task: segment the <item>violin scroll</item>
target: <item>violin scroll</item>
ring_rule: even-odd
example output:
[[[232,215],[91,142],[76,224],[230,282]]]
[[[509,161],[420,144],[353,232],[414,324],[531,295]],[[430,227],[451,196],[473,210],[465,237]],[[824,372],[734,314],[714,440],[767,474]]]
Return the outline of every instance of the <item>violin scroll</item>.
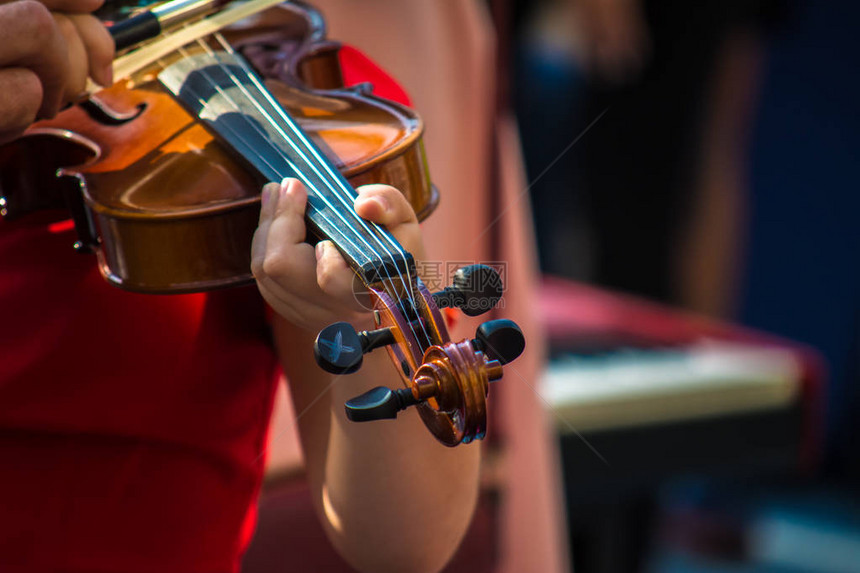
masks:
[[[416,372],[407,388],[393,390],[383,387],[377,387],[346,402],[345,408],[348,419],[358,422],[395,418],[398,412],[412,406],[421,406],[420,410],[425,423],[438,439],[447,445],[452,446],[484,437],[487,425],[486,398],[489,393],[489,383],[501,379],[503,375],[502,365],[516,358],[512,353],[505,354],[504,361],[494,358],[494,353],[483,351],[488,346],[481,340],[480,328],[478,338],[470,341],[454,342],[429,348],[424,356],[423,362]],[[519,345],[520,353],[524,347],[522,333],[513,322],[505,320],[487,322],[481,327],[497,333],[505,332],[503,336],[496,335],[494,339],[502,344],[507,347]]]
[[[363,422],[395,418],[400,411],[416,406],[425,424],[434,436],[445,445],[452,446],[484,438],[487,426],[487,399],[490,383],[503,377],[503,367],[521,354],[525,346],[525,339],[519,327],[511,320],[499,319],[486,322],[478,328],[474,339],[453,343],[449,339],[437,307],[458,307],[468,314],[477,309],[486,312],[498,303],[503,289],[497,272],[486,265],[473,265],[456,271],[453,286],[431,296],[422,286],[424,308],[410,308],[409,296],[395,302],[388,296],[377,297],[377,317],[381,328],[358,333],[350,324],[341,322],[330,325],[319,333],[314,346],[315,359],[324,370],[337,374],[352,373],[360,368],[364,354],[380,347],[387,347],[396,364],[400,364],[405,388],[394,390],[381,385],[345,402],[346,415],[351,421]],[[424,342],[416,333],[427,331],[438,333]]]

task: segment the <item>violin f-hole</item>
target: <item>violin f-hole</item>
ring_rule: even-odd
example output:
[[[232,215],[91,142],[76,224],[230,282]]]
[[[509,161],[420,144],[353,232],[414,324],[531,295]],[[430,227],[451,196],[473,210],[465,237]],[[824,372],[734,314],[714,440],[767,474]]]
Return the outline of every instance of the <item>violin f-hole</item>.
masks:
[[[83,101],[78,104],[92,120],[103,125],[114,126],[122,125],[131,121],[139,117],[147,107],[145,103],[140,103],[132,110],[128,112],[122,112],[114,109],[98,98],[94,96],[88,99]]]

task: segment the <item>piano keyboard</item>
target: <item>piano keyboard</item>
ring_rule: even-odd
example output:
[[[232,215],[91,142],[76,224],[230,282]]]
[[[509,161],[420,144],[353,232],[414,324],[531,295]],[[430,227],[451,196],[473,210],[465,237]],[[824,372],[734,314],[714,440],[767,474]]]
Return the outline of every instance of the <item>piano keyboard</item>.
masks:
[[[782,407],[794,400],[800,390],[801,370],[795,354],[785,350],[703,340],[681,348],[657,349],[623,349],[601,354],[568,354],[551,361],[542,381],[541,394],[550,405],[560,432],[603,430]]]

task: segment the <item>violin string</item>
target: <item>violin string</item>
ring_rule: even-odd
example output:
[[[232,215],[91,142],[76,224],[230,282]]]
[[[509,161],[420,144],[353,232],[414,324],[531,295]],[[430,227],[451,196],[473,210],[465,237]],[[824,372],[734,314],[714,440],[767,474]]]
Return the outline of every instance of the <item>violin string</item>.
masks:
[[[205,43],[201,41],[201,45],[213,59],[217,61],[219,67],[229,76],[231,80],[244,94],[246,99],[254,105],[260,114],[269,119],[268,115],[247,91],[235,75]],[[234,99],[205,71],[202,67],[199,71],[207,80],[234,109],[242,116],[246,116]],[[344,218],[341,212],[335,210],[333,205],[329,203],[325,196],[320,193],[316,186],[310,183],[309,178],[303,177],[309,184],[309,188],[315,192],[338,216],[344,224],[356,230],[352,224]],[[299,175],[299,171],[291,159],[280,150],[277,145],[272,147]],[[380,254],[361,235],[356,233],[360,240],[375,254]],[[311,167],[318,178],[323,179],[317,168],[310,164],[305,155],[301,154],[302,158]],[[267,138],[268,134],[249,120],[249,124],[254,126],[256,131]],[[273,125],[287,141],[287,135],[278,126]],[[300,149],[295,151],[301,153]]]
[[[301,157],[346,209],[350,213],[354,212],[352,203],[345,200],[343,194],[345,189],[339,193],[337,188],[332,186],[332,181],[343,184],[342,177],[339,172],[334,172],[328,162],[321,157],[313,145],[308,141],[292,119],[272,97],[268,90],[264,88],[242,57],[233,50],[220,34],[215,34],[216,38],[239,65],[247,76],[254,84],[260,96],[266,99],[287,124],[286,128],[293,134],[299,137],[305,146],[304,150],[284,131],[284,127],[278,125],[274,118],[248,91],[217,53],[204,43],[200,43],[208,55],[217,61],[218,65],[257,110]],[[397,275],[412,306],[417,309],[410,271],[405,261],[405,251],[394,241],[403,259],[408,281],[403,280],[402,274]],[[367,232],[385,251],[397,268],[397,260],[393,253],[372,233],[371,228],[381,228],[356,216],[360,224]],[[419,324],[428,345],[432,345],[432,340],[423,322],[419,317]],[[219,86],[215,85],[216,89],[239,111],[238,106],[229,95],[220,90]],[[358,233],[359,237],[376,255],[380,254]],[[388,279],[394,280],[384,263],[383,268]],[[400,300],[395,291],[389,294],[396,300]],[[319,164],[314,164],[308,156],[309,152]],[[374,263],[374,268],[382,280],[383,276]],[[320,167],[328,174],[328,179],[320,172]],[[203,71],[210,83],[216,83]],[[327,205],[339,214],[337,210],[326,201]],[[317,192],[324,201],[324,196]],[[283,155],[279,148],[278,153]]]
[[[316,213],[330,225],[334,228],[334,223],[326,216],[324,212],[309,202],[307,207]],[[188,92],[192,94],[201,104],[206,109],[211,109],[211,107],[205,99],[195,90],[191,88],[186,88]],[[250,142],[246,139],[237,131],[225,123],[225,128],[232,132],[235,138],[247,146],[251,147]],[[263,155],[261,158],[273,172],[278,173],[278,168],[270,163]],[[344,241],[354,247],[359,248],[357,244],[351,242],[347,236],[341,233]],[[305,184],[312,187],[312,183],[309,181]]]
[[[257,132],[266,137],[270,137],[268,133],[264,132],[259,125],[251,121],[239,107],[230,95],[222,90],[220,85],[211,78],[204,68],[199,70],[206,79],[222,96],[225,100],[229,102],[238,113],[240,117],[244,118]],[[326,203],[329,208],[333,210],[344,223],[350,228],[350,225],[343,217],[325,198],[308,178],[303,170],[298,170],[295,165],[277,146],[272,145],[276,152],[292,167],[294,172],[302,178],[309,188],[315,191],[317,195]],[[254,99],[246,90],[242,89],[242,85],[228,67],[224,66],[223,62],[220,57],[208,50],[210,56],[217,60],[220,68],[230,77],[233,82],[245,95],[250,101]],[[399,298],[394,291],[393,286],[385,282],[384,277],[375,263],[372,258],[368,258],[377,273],[385,289],[393,299],[399,301]],[[428,345],[433,344],[423,324],[419,322],[425,335]],[[300,152],[300,150],[295,149],[295,144],[280,130],[278,130],[288,143],[292,145],[295,151]],[[265,115],[270,119],[269,114],[262,110],[257,102],[252,102],[260,113]],[[268,161],[264,159],[267,165],[276,173],[283,174]],[[194,94],[204,107],[209,107],[206,101],[197,94]],[[409,327],[416,340],[419,338],[410,321]],[[359,234],[359,238],[369,247],[372,253],[380,254],[374,250]],[[306,155],[302,154],[302,158],[309,163]],[[345,241],[355,247],[355,242]],[[324,180],[317,170],[316,171],[319,178]],[[187,53],[181,53],[184,57],[188,57]],[[390,275],[385,269],[389,279],[391,279]],[[322,217],[331,224],[328,218]],[[203,44],[204,50],[208,47]],[[235,134],[235,130],[229,130]],[[234,53],[234,57],[239,58]],[[240,135],[240,139],[244,140]],[[244,145],[248,145],[246,141]]]
[[[211,106],[206,99],[201,96],[196,90],[186,87],[185,89],[193,95],[200,103],[205,108],[217,113]],[[337,229],[333,222],[327,217],[323,211],[309,202],[307,205],[314,213],[318,213],[333,229]],[[227,124],[223,126],[230,131],[236,139],[240,141],[248,147],[252,147],[251,143],[238,132]],[[306,177],[304,173],[294,169],[298,176],[302,179],[304,184],[312,190],[316,190],[314,183]],[[259,156],[273,172],[281,175],[281,171],[267,159],[263,154]],[[357,249],[362,248],[352,241],[345,235],[341,231],[341,235],[345,243]],[[186,58],[188,53],[183,53],[184,50],[180,48],[179,52]],[[368,257],[368,261],[373,264],[372,258]],[[283,159],[289,162],[288,158],[284,156]],[[254,125],[253,122],[248,121],[249,125]],[[243,117],[245,115],[239,114]]]
[[[309,142],[303,132],[263,85],[244,60],[223,37],[219,32],[213,35],[229,55],[234,57],[254,84],[261,96],[265,98],[291,130],[301,141],[328,174],[330,179],[323,179],[333,193],[347,209],[352,210],[352,205],[346,201],[345,195],[349,196],[351,189],[339,171],[335,170],[328,161],[324,160],[314,145]],[[401,280],[411,304],[417,309],[416,296],[405,251],[389,232],[379,226],[358,218],[361,224],[368,233],[372,233],[371,228],[388,241],[395,250],[399,251],[407,277],[406,281]],[[397,260],[389,249],[380,241],[379,242],[397,267]],[[428,342],[431,343],[431,338],[419,316],[419,323]],[[223,67],[222,60],[206,45],[204,49],[216,58]],[[341,189],[340,194],[330,185],[333,180]],[[266,112],[266,116],[275,127],[275,120]],[[239,84],[234,75],[230,73],[232,81]],[[302,155],[307,161],[306,156]]]
[[[328,173],[332,181],[341,188],[341,194],[337,196],[346,207],[344,195],[349,196],[352,190],[340,173],[331,166],[329,162],[322,158],[318,150],[312,143],[308,141],[306,135],[299,129],[294,120],[261,84],[258,78],[252,72],[245,61],[223,37],[219,32],[213,35],[227,53],[237,58],[238,62],[260,93],[287,124],[294,133],[304,144],[308,150]],[[392,247],[400,251],[401,256],[406,257],[401,247],[386,229],[376,226],[375,231],[389,242]],[[363,225],[367,231],[371,232],[370,226],[366,221],[362,220]]]
[[[283,112],[278,104],[273,101],[269,93],[262,86],[243,60],[232,49],[220,34],[215,36],[229,54],[233,56],[256,87],[259,94],[269,102],[280,114],[291,134],[297,136],[305,146],[303,151],[301,146],[284,132],[284,129],[279,126],[272,115],[257,105],[258,111],[263,114],[272,126],[276,128],[302,158],[314,171],[327,186],[335,198],[351,213],[354,208],[351,202],[346,200],[343,194],[332,183],[340,183],[339,177],[335,176],[328,163],[321,158],[315,148],[307,142],[302,132],[298,130],[290,117]],[[398,261],[391,251],[374,234],[367,222],[362,219],[358,218],[359,223],[369,235],[373,237],[391,259],[397,269]],[[411,284],[411,275],[405,283],[399,274],[405,290],[414,308],[415,300],[410,288]],[[236,79],[234,75],[230,73],[231,78],[250,100],[257,101],[243,87]],[[328,179],[319,172],[319,167],[328,173]],[[223,62],[220,57],[210,52],[222,66]],[[308,157],[308,153],[312,155],[319,165],[314,165],[313,161]],[[392,278],[390,273],[383,263],[388,279]],[[401,256],[406,257],[401,249]],[[408,274],[408,265],[405,266]],[[429,339],[425,330],[424,334]]]
[[[200,95],[197,91],[192,88],[186,87],[185,89],[200,102],[204,109],[209,109],[216,113],[212,108],[207,100]],[[317,214],[328,223],[332,229],[337,229],[331,220],[326,216],[324,212],[309,202],[308,207],[312,212]],[[224,124],[224,127],[232,133],[234,137],[250,148],[250,142],[228,124]],[[279,169],[275,166],[263,155],[259,156],[274,173],[280,173]],[[303,176],[303,171],[295,170],[309,188],[315,189],[313,182]],[[341,232],[344,242],[358,249],[360,248]],[[179,53],[185,58],[190,56],[184,49],[180,48]],[[207,78],[219,91],[223,95],[227,97],[211,79]],[[243,115],[240,112],[240,116],[246,119],[250,125],[255,125]],[[368,260],[373,264],[373,260],[368,256]],[[239,111],[237,106],[232,102],[234,106]],[[284,160],[289,160],[285,156]],[[205,71],[202,72],[207,75]]]
[[[282,159],[288,163],[293,170],[319,198],[323,200],[326,204],[349,229],[353,227],[343,216],[326,198],[307,176],[306,170],[299,170],[288,156],[284,154],[282,150],[275,145],[272,146]],[[221,86],[211,78],[204,68],[199,69],[207,80],[236,111],[252,125],[259,134],[268,138],[268,134],[253,122],[247,119],[246,115],[231,96],[223,90]],[[246,90],[242,89],[242,85],[232,72],[204,42],[202,46],[209,56],[216,60],[220,68],[230,77],[232,82],[243,92],[247,100],[251,101],[260,113],[265,115],[265,111],[261,109],[258,103],[252,101],[253,97]],[[372,253],[378,256],[380,254],[357,232],[356,234]],[[367,258],[378,275],[383,277],[373,258]],[[322,175],[315,169],[316,176],[322,180]],[[288,141],[287,135],[281,131],[281,136]],[[355,242],[349,242],[353,247],[360,248]],[[285,175],[277,169],[273,168],[280,176]],[[307,156],[301,156],[307,162]],[[271,162],[265,162],[271,166]],[[354,227],[352,231],[357,231]]]
[[[219,33],[213,35],[227,53],[237,58],[238,62],[260,93],[287,124],[295,135],[302,141],[308,150],[328,173],[332,181],[336,183],[341,189],[341,193],[336,195],[344,206],[350,207],[345,200],[345,196],[349,196],[352,189],[338,171],[332,167],[330,163],[321,157],[319,150],[309,141],[301,129],[296,125],[295,121],[271,95],[264,87],[245,61]],[[402,247],[387,230],[377,225],[373,225],[361,219],[362,226],[370,233],[372,228],[382,237],[406,260],[406,254]],[[411,288],[411,273],[407,265],[406,271],[409,282],[411,298],[416,295]],[[391,255],[386,247],[386,252]]]
[[[297,169],[294,163],[276,145],[272,145],[276,152],[292,167],[294,172],[303,179],[303,181],[338,216],[347,227],[357,231],[349,222],[345,220],[338,210],[331,205],[325,197],[310,180],[304,171]],[[206,71],[201,68],[200,71],[205,78],[238,113],[242,117],[260,134],[268,137],[269,135],[258,126],[255,122],[251,121],[229,94],[223,91],[220,85],[212,79]],[[265,115],[267,119],[271,119],[270,114],[261,109],[258,103],[253,101],[253,98],[250,93],[243,89],[241,84],[235,76],[216,54],[209,49],[205,44],[198,40],[198,41],[210,55],[216,59],[220,68],[228,74],[233,82],[257,108],[260,113]],[[399,300],[394,289],[388,288],[393,286],[386,283],[374,260],[369,257],[368,259],[380,278],[385,289],[394,300]],[[204,108],[211,108],[208,102],[192,89],[184,88],[189,90],[198,100]],[[279,129],[273,125],[280,132],[287,142],[291,144],[297,152],[301,153],[302,158],[310,164],[306,156],[300,150],[295,148],[295,144]],[[243,137],[234,130],[228,126],[227,127],[230,131],[249,148],[252,147]],[[379,252],[374,249],[359,233],[355,234],[364,242],[374,255],[379,256]],[[324,220],[331,225],[331,221],[318,209],[316,209],[309,201],[309,206],[322,216]],[[265,157],[261,156],[264,162],[276,173],[281,174],[279,170],[268,161]],[[433,344],[423,324],[419,321],[428,344]],[[414,337],[418,340],[418,335],[410,321],[407,321]],[[190,57],[184,49],[180,49],[180,54],[185,58]],[[359,248],[356,243],[347,239],[345,242],[354,247]],[[318,177],[325,182],[325,180],[318,170],[314,169]],[[383,270],[385,270],[389,280],[391,280],[391,276],[386,269],[383,262]],[[237,61],[241,61],[238,55],[233,54]],[[393,255],[386,249],[389,255],[394,259]]]

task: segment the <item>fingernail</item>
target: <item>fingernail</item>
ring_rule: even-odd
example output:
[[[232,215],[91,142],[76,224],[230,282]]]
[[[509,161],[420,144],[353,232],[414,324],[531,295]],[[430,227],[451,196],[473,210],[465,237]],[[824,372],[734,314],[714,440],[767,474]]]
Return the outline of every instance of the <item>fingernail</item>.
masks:
[[[315,248],[315,253],[317,261],[321,260],[323,256],[325,250],[324,241],[319,241],[321,242],[318,242]]]
[[[381,196],[363,197],[359,196],[356,203],[368,201],[376,202],[383,211],[387,211],[389,208],[389,203],[385,198]]]
[[[264,206],[268,203],[270,194],[269,189],[268,187],[263,187],[261,194],[261,205]]]
[[[376,196],[372,198],[372,199],[377,202],[384,211],[390,210],[389,209],[390,205],[386,198],[385,198],[381,196]]]
[[[281,192],[284,193],[288,193],[290,186],[290,182],[293,180],[290,178],[284,178],[281,182]]]

